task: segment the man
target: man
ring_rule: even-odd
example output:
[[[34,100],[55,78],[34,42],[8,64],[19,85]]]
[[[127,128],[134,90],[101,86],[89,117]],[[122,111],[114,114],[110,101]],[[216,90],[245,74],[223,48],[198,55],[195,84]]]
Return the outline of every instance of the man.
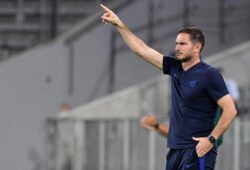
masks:
[[[216,154],[216,149],[214,143],[224,132],[230,125],[237,113],[234,103],[228,92],[221,74],[215,69],[201,61],[201,52],[204,46],[204,37],[201,31],[195,28],[185,28],[179,31],[176,38],[176,58],[165,56],[162,54],[146,45],[143,41],[133,34],[113,11],[101,4],[104,13],[101,18],[103,22],[112,24],[117,28],[124,40],[133,52],[143,59],[162,70],[164,74],[169,74],[171,77],[171,101],[170,124],[168,136],[168,146],[170,150],[167,156],[166,170],[203,170],[214,169]],[[222,115],[217,125],[214,128],[214,114],[218,104],[223,110]]]

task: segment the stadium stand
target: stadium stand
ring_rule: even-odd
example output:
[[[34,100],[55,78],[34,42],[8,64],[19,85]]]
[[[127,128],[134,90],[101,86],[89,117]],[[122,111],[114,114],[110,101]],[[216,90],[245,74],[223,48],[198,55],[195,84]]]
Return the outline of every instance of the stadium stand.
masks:
[[[80,21],[84,20],[87,16],[96,11],[99,7],[99,2],[101,1],[95,0],[29,0],[0,0],[0,36],[2,37],[0,43],[0,61],[8,58],[15,54],[35,46],[41,43],[46,42],[54,38],[67,30]],[[110,0],[109,3],[113,1],[114,0]]]

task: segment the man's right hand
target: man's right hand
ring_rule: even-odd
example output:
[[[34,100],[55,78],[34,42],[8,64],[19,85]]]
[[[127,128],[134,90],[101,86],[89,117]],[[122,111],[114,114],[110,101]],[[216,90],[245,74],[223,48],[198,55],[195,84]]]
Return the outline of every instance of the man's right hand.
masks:
[[[114,12],[107,7],[102,4],[100,4],[101,8],[103,9],[104,13],[101,17],[102,21],[108,24],[109,23],[115,25],[118,30],[126,43],[133,52],[146,61],[150,63],[160,69],[164,68],[163,67],[163,54],[162,54],[146,45],[143,41],[130,31],[128,28],[120,19]]]
[[[102,4],[100,4],[100,7],[103,9],[104,13],[101,17],[102,21],[108,24],[109,23],[110,23],[116,26],[121,27],[123,24],[121,20],[119,18],[114,12],[104,5]]]

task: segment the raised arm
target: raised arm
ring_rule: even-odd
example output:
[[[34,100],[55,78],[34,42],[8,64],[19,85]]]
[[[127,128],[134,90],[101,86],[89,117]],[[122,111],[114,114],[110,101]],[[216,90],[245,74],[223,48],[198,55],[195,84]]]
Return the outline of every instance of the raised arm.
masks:
[[[160,69],[162,69],[163,56],[164,55],[146,45],[143,41],[131,32],[127,27],[114,12],[102,4],[100,5],[104,12],[104,13],[101,18],[103,22],[113,24],[118,30],[126,43],[133,52],[143,59]]]

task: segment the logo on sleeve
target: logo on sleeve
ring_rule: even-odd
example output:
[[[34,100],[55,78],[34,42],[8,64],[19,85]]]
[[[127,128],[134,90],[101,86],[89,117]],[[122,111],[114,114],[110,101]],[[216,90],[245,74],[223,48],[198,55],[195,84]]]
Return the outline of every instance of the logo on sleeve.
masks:
[[[189,163],[191,164],[186,164],[186,168],[188,169],[194,165],[194,163]]]

